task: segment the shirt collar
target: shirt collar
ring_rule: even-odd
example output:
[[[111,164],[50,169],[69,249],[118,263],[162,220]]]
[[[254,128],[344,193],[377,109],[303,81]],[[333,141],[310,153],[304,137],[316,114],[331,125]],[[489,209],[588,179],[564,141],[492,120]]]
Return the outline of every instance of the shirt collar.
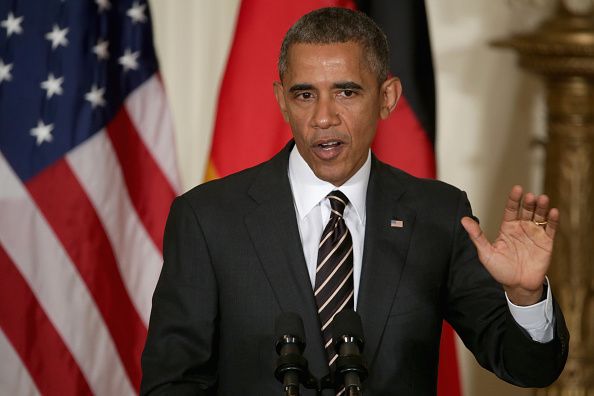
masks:
[[[316,177],[316,176],[300,154],[296,146],[294,146],[290,154],[288,172],[293,195],[299,218],[302,219],[332,191],[338,189],[346,195],[353,207],[361,224],[365,224],[366,210],[366,195],[371,167],[371,152],[369,151],[367,159],[361,168],[348,180],[338,188],[332,184]]]

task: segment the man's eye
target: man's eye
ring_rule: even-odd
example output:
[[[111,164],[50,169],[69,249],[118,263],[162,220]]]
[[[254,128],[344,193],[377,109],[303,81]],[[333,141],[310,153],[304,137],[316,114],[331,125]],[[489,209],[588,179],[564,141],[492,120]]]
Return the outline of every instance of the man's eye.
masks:
[[[340,93],[345,97],[351,97],[355,95],[356,93],[355,91],[351,90],[344,90]]]
[[[302,92],[297,95],[298,98],[307,100],[313,98],[313,94],[310,92]]]

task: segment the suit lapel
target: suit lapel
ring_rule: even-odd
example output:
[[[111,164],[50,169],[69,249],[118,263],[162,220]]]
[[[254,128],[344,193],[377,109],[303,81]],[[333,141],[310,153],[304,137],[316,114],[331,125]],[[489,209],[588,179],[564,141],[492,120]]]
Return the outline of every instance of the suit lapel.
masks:
[[[292,144],[290,144],[263,167],[248,192],[257,204],[256,208],[245,216],[245,223],[263,269],[269,281],[282,311],[298,313],[302,317],[307,337],[306,354],[310,356],[309,361],[312,372],[319,374],[327,371],[327,367],[316,306],[301,244],[291,190],[287,174],[288,158]]]
[[[364,351],[364,355],[370,366],[373,362],[397,291],[405,264],[409,245],[416,215],[414,210],[401,204],[399,200],[405,192],[403,184],[387,167],[374,158],[367,194],[366,207],[367,214],[363,261],[357,309],[362,319],[366,343]],[[392,219],[397,222],[391,224]]]

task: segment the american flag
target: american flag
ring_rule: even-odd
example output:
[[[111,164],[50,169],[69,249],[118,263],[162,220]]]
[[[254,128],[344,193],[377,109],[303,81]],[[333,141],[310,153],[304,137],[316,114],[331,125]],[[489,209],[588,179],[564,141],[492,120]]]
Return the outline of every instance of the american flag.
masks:
[[[161,267],[162,232],[169,206],[179,187],[171,124],[154,50],[148,4],[143,0],[3,0],[0,4],[0,395],[71,394],[123,395],[138,393],[140,381],[140,356],[145,340],[152,295]]]

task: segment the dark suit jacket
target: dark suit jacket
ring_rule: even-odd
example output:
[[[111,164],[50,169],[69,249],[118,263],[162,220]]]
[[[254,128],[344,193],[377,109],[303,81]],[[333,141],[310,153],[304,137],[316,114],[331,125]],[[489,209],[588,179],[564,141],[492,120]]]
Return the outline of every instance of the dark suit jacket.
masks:
[[[274,348],[274,320],[282,311],[294,311],[303,318],[307,341],[305,356],[315,377],[323,377],[328,371],[314,298],[303,254],[287,171],[290,145],[268,162],[226,178],[199,186],[176,199],[171,208],[164,239],[164,265],[154,296],[147,342],[142,358],[143,375],[141,393],[164,394],[274,395],[283,393],[273,374],[276,355]],[[568,333],[560,310],[555,303],[555,339],[545,344],[534,342],[515,322],[509,313],[503,291],[478,262],[476,251],[460,223],[461,216],[472,215],[465,193],[441,182],[416,178],[373,159],[367,197],[367,216],[363,262],[357,310],[362,319],[366,341],[364,353],[371,374],[364,383],[366,395],[435,395],[442,318],[453,326],[480,364],[507,381],[523,386],[546,386],[560,374],[567,356]],[[390,228],[390,219],[403,220],[404,228]],[[314,395],[309,391],[302,391],[302,395]]]

